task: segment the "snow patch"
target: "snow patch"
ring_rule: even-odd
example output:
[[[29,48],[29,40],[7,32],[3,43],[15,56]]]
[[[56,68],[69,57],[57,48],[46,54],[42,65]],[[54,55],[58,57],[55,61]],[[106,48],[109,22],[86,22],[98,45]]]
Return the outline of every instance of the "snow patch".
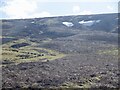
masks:
[[[73,23],[71,22],[62,22],[62,24],[66,25],[68,27],[72,27],[73,25]]]
[[[98,23],[102,20],[95,20],[85,21],[83,20],[78,23],[85,25],[86,26],[91,26],[95,23]]]
[[[43,32],[44,31],[40,31],[39,34],[42,34]]]
[[[98,23],[102,20],[97,20],[94,22]]]
[[[34,21],[30,23],[36,23]]]
[[[85,20],[79,22],[79,23],[84,25],[87,26],[92,26],[94,23],[94,21],[83,21]]]

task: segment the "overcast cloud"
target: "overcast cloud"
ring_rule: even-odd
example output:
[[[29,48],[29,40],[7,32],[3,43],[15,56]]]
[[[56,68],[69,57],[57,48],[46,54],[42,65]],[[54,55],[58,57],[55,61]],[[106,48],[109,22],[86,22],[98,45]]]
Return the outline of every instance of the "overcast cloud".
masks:
[[[50,17],[54,16],[69,15],[84,15],[91,14],[108,13],[114,13],[116,12],[117,14],[117,2],[118,4],[117,0],[109,0],[109,2],[104,4],[105,1],[104,0],[84,0],[80,2],[78,1],[80,0],[74,0],[75,1],[71,0],[64,0],[65,1],[60,3],[58,2],[63,0],[44,0],[45,1],[41,0],[5,0],[0,2],[0,13],[2,13],[2,17],[1,15],[0,18],[14,19],[15,18],[27,18]],[[97,2],[101,2],[96,4],[100,4],[101,5],[96,5],[92,2],[94,1]],[[111,2],[114,1],[114,3],[109,3],[110,2]],[[69,4],[65,4],[66,1]],[[91,2],[89,4],[87,1]],[[86,2],[88,3],[86,5],[85,1]],[[75,3],[77,4],[72,4],[74,3],[77,2]],[[83,1],[84,3],[84,4],[82,3]],[[103,4],[100,3],[102,2]]]

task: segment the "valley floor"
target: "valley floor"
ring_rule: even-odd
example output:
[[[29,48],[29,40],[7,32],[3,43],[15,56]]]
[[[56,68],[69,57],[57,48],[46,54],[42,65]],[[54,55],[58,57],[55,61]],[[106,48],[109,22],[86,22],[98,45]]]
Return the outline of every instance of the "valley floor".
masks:
[[[38,44],[32,43],[34,47],[30,46],[26,46],[18,48],[11,48],[9,47],[17,44],[18,46],[18,41],[10,43],[12,42],[3,45],[3,59],[9,59],[7,61],[3,60],[2,71],[2,75],[3,79],[2,80],[2,84],[3,88],[55,88],[101,88],[103,87],[114,88],[118,87],[119,78],[118,61],[118,57],[117,55],[118,53],[116,45],[112,44],[107,44],[101,43],[101,45],[97,45],[97,41],[95,44],[96,45],[85,42],[81,43],[77,42],[73,44],[74,40],[70,40],[66,41],[63,37],[60,41],[53,40],[49,42],[50,41],[45,41],[40,44],[40,48],[34,46]],[[28,55],[28,57],[24,58],[20,58],[20,55]],[[76,48],[71,45],[77,45]],[[4,56],[7,55],[5,54],[10,55],[9,57]],[[21,43],[25,42],[23,39]],[[64,43],[67,42],[66,45],[61,43]],[[10,53],[11,52],[13,57],[12,58]],[[26,42],[30,44],[30,42],[25,41]],[[61,45],[61,47],[59,46],[55,46],[57,45]],[[44,56],[40,55],[42,54],[46,55]],[[31,59],[31,56],[35,58]],[[68,45],[72,47],[70,47],[66,46]],[[32,52],[32,55],[29,53]],[[78,47],[82,47],[82,49],[80,48]],[[15,51],[18,50],[18,52]],[[24,51],[25,53],[22,52]]]

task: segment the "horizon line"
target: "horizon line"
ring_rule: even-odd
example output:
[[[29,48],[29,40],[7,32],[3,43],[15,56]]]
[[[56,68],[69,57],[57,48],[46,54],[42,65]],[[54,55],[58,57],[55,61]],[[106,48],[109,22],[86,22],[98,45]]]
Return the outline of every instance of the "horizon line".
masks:
[[[76,15],[58,15],[54,16],[42,17],[35,17],[31,18],[33,17],[29,18],[2,18],[4,19],[0,18],[0,20],[19,20],[32,19],[37,19],[42,18],[40,19],[45,18],[53,18],[62,17],[67,16],[65,17],[70,16],[84,16],[95,15],[99,15],[112,14],[119,14],[119,12],[116,12],[112,13],[102,13],[98,14],[100,13],[96,14],[91,14],[79,15],[80,14]]]

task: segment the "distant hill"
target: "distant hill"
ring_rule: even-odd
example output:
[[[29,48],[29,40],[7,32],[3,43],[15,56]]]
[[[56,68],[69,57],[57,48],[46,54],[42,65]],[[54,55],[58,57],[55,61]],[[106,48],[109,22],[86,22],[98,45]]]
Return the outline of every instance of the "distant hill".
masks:
[[[12,36],[17,38],[18,37],[27,37],[42,38],[47,37],[54,38],[61,37],[65,37],[73,35],[77,34],[76,33],[76,31],[81,30],[86,30],[101,31],[108,32],[117,33],[118,19],[118,14],[116,13],[112,14],[106,14],[90,15],[86,15],[68,16],[50,17],[45,18],[41,18],[25,19],[6,20],[2,20],[2,32],[3,36]]]

